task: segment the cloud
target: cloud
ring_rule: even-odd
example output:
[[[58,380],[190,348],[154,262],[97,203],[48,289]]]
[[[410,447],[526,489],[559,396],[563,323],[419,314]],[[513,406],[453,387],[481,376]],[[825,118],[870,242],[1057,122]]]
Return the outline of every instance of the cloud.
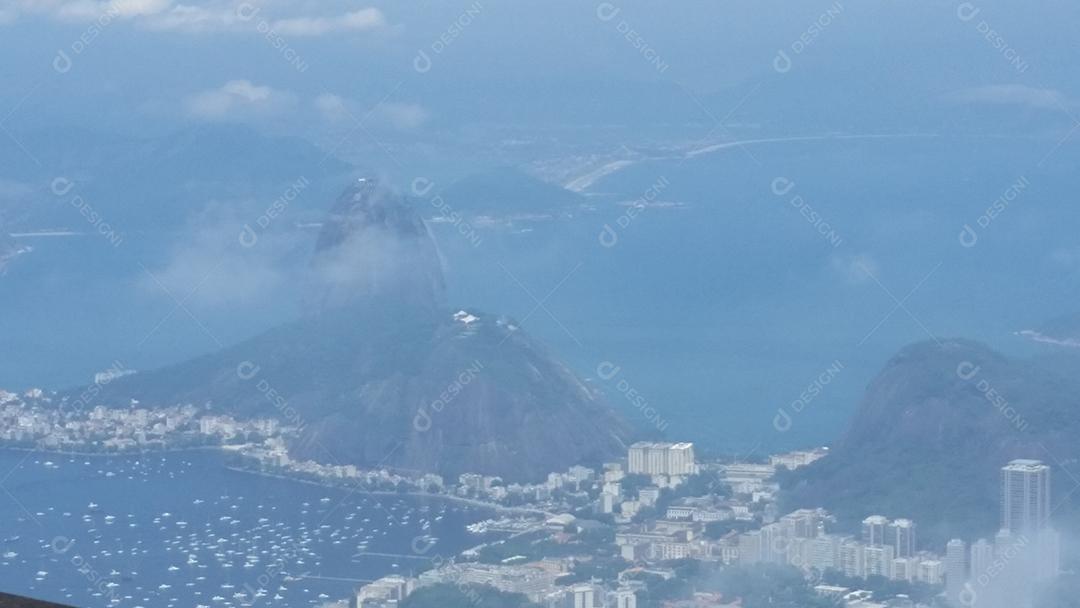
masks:
[[[197,118],[209,120],[219,120],[233,118],[257,118],[280,113],[290,108],[295,102],[295,96],[288,92],[276,90],[268,86],[258,86],[247,80],[233,80],[226,83],[222,87],[201,92],[186,99],[188,113]]]
[[[349,118],[351,113],[345,99],[337,95],[328,93],[320,94],[314,101],[314,104],[316,109],[324,119],[330,122],[340,122]]]
[[[62,21],[77,22],[96,21],[103,25],[116,19],[127,19],[158,14],[167,10],[172,6],[174,0],[17,0],[13,6],[0,9],[13,20],[20,14],[35,14]]]
[[[1054,89],[1037,88],[1018,84],[1000,84],[976,87],[959,90],[947,95],[946,99],[954,103],[967,104],[1019,105],[1037,109],[1056,109],[1066,105],[1067,101],[1065,95]]]
[[[179,2],[175,0],[16,0],[9,6],[0,7],[0,24],[14,21],[22,14],[37,15],[64,22],[96,22],[102,26],[117,20],[130,20],[147,29],[185,33],[273,31],[283,36],[318,36],[336,33],[367,31],[384,27],[387,23],[384,14],[377,8],[361,8],[340,14],[271,14],[257,0],[205,0],[201,2]],[[289,4],[276,3],[274,8],[288,10]]]
[[[283,220],[260,232],[254,246],[244,246],[245,226],[258,226],[257,221],[264,212],[255,201],[211,202],[188,223],[179,240],[173,245],[168,260],[162,265],[152,269],[153,277],[147,276],[138,286],[145,294],[160,295],[158,281],[179,298],[189,294],[188,303],[197,309],[228,309],[287,297],[292,287],[302,280],[310,236],[291,229]]]
[[[381,11],[375,8],[367,8],[332,17],[300,17],[280,19],[272,23],[272,29],[281,35],[306,36],[317,36],[332,32],[355,31],[362,31],[378,28],[386,25],[386,20]]]
[[[861,254],[849,255],[835,254],[830,259],[830,269],[848,282],[854,284],[862,283],[869,280],[873,280],[880,275],[880,268],[878,263],[869,253],[859,253]]]

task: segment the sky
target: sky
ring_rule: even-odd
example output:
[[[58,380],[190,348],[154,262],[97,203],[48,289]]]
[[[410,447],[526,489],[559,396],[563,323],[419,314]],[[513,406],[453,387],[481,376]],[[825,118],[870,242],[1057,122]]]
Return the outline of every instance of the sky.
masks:
[[[1060,54],[1068,52],[1078,7],[1066,2],[1043,2],[1036,8],[1004,2],[855,3],[689,2],[675,6],[641,2],[341,2],[118,0],[8,0],[0,5],[4,60],[0,65],[0,96],[7,129],[66,124],[139,133],[166,132],[181,125],[209,121],[238,121],[292,133],[350,128],[360,120],[366,129],[423,138],[425,133],[472,124],[570,124],[651,126],[689,122],[795,124],[845,128],[860,123],[937,126],[949,118],[949,107],[968,104],[1020,106],[1031,112],[1060,112],[1059,104],[1074,108],[1076,77]]]

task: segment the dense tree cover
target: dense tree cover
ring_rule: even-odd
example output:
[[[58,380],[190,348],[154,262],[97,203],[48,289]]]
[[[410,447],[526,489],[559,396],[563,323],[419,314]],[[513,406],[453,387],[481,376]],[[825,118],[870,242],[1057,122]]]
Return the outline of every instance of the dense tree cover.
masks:
[[[418,589],[402,602],[401,608],[539,608],[539,605],[532,603],[523,595],[502,592],[492,587],[481,585],[463,585],[439,584]]]

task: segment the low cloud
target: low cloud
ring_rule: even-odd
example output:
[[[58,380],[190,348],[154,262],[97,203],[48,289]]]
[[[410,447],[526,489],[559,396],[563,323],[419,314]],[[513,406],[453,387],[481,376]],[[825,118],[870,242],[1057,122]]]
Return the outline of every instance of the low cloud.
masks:
[[[1064,106],[1068,103],[1065,95],[1054,89],[1037,88],[1018,84],[998,84],[969,88],[956,91],[947,95],[946,99],[952,103],[963,104],[1018,105],[1036,109],[1056,109]]]
[[[305,36],[317,36],[334,32],[361,31],[375,29],[386,25],[386,20],[382,12],[374,8],[367,8],[331,17],[301,17],[282,19],[273,22],[272,29],[282,35]]]
[[[311,236],[291,229],[283,222],[277,229],[261,232],[255,246],[245,247],[240,237],[246,225],[253,225],[260,212],[260,206],[253,201],[223,203],[211,203],[189,223],[182,238],[173,246],[168,261],[152,270],[154,277],[146,276],[139,288],[147,295],[160,295],[159,281],[178,298],[188,297],[187,303],[195,309],[230,309],[237,306],[254,305],[272,299],[287,298],[302,276],[301,260],[305,260]]]
[[[295,96],[291,93],[274,89],[268,86],[256,85],[247,80],[232,80],[217,88],[201,92],[189,97],[186,102],[188,113],[194,117],[206,120],[220,120],[236,118],[244,119],[265,117],[279,114],[290,109],[295,103]]]

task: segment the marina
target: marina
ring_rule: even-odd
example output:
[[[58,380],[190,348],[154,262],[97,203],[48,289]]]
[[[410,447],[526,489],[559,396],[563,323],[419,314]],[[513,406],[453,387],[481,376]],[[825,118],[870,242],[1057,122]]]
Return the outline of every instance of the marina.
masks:
[[[71,456],[2,449],[0,467],[11,473],[3,485],[11,494],[0,499],[3,539],[0,543],[0,580],[6,589],[59,602],[88,606],[173,607],[294,606],[315,605],[349,596],[357,585],[391,573],[414,574],[477,543],[478,534],[468,532],[466,527],[493,517],[489,510],[433,497],[374,495],[361,490],[326,487],[228,469],[221,455],[206,450],[137,456]],[[482,541],[500,536],[495,531],[479,533]]]

